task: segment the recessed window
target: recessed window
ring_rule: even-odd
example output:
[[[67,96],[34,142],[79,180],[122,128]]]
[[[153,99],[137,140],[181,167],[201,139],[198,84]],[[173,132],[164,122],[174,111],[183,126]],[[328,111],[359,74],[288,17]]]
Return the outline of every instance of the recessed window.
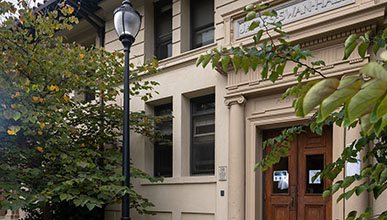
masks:
[[[156,142],[154,145],[154,177],[172,177],[172,157],[173,153],[172,149],[172,117],[169,117],[161,123],[155,127],[160,131],[164,138],[164,140],[160,142]],[[171,116],[172,112],[172,104],[166,104],[159,106],[155,107],[155,116]]]
[[[215,141],[215,96],[213,95],[206,96],[197,98],[191,100],[191,175],[214,175]]]
[[[84,97],[84,99],[87,103],[88,102],[95,100],[95,90],[91,88],[88,86],[86,86]]]
[[[191,49],[193,49],[204,46],[210,44],[214,42],[214,0],[191,0],[191,6],[190,4],[191,12]]]
[[[155,9],[154,14],[155,36],[155,55],[159,60],[167,58],[172,56],[172,0],[162,0],[154,3]]]

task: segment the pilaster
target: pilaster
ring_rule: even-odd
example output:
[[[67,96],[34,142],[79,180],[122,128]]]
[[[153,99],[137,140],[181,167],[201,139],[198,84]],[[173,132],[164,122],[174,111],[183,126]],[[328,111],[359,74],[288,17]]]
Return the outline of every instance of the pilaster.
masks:
[[[226,99],[225,103],[229,108],[229,122],[230,120],[229,129],[230,132],[229,137],[229,159],[228,163],[229,168],[228,191],[228,218],[231,220],[245,220],[245,148],[245,136],[244,138],[245,130],[245,111],[244,104],[247,102],[244,96],[240,95]]]

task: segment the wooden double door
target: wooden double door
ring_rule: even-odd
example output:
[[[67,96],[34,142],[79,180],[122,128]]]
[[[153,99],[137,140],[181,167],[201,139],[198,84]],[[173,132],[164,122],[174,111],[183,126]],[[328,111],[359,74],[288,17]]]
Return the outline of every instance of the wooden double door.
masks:
[[[324,190],[331,185],[330,181],[323,181],[319,179],[312,181],[312,177],[318,172],[324,169],[325,165],[332,162],[332,131],[331,127],[325,127],[322,136],[307,132],[300,134],[291,142],[291,147],[286,157],[282,157],[279,163],[276,164],[265,172],[264,187],[265,191],[264,196],[265,211],[264,215],[266,220],[331,220],[331,198],[322,199],[322,194]],[[266,130],[262,136],[266,139],[277,136],[281,130]],[[270,151],[272,147],[268,147],[265,151]]]

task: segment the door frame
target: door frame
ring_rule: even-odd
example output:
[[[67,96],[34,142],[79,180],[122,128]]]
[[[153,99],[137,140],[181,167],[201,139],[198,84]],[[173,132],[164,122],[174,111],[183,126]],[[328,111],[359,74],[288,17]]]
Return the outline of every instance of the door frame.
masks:
[[[260,167],[256,172],[254,169],[255,164],[262,159],[263,154],[262,149],[262,130],[280,128],[303,124],[308,121],[304,118],[299,118],[294,115],[294,110],[290,105],[289,108],[283,109],[282,110],[281,114],[256,114],[246,118],[246,134],[245,139],[246,147],[245,162],[246,166],[245,187],[245,199],[246,203],[245,212],[246,219],[264,220],[263,212],[264,213],[264,194],[263,183],[264,175]],[[332,127],[332,146],[336,146],[332,148],[332,161],[334,161],[341,156],[340,155],[345,145],[345,129],[334,125]],[[343,200],[338,203],[335,202],[342,189],[340,189],[332,198],[332,215],[332,219],[343,219],[344,213],[344,202]],[[340,173],[336,180],[344,179],[344,173]]]
[[[298,219],[304,216],[306,207],[324,206],[324,220],[332,219],[332,201],[331,197],[324,199],[321,198],[323,192],[315,194],[311,194],[306,192],[308,174],[307,171],[307,157],[315,155],[323,155],[323,166],[320,170],[329,163],[332,163],[332,126],[324,127],[323,135],[321,136],[314,134],[306,128],[306,131],[300,134],[290,142],[291,147],[286,157],[288,160],[287,169],[290,174],[288,182],[288,192],[285,194],[277,194],[272,192],[274,185],[272,174],[273,171],[271,167],[263,173],[263,182],[262,182],[264,191],[263,214],[263,218],[267,220],[267,211],[272,209],[267,205],[271,204],[272,208],[276,206],[282,206],[290,204],[292,193],[293,195],[293,208],[289,206],[288,215],[290,215],[290,219]],[[272,138],[280,134],[282,130],[287,128],[287,127],[276,129],[267,129],[262,131],[263,136],[265,139]],[[324,189],[328,188],[332,185],[332,181],[324,178]],[[263,156],[269,151],[271,150],[271,147],[266,147]]]

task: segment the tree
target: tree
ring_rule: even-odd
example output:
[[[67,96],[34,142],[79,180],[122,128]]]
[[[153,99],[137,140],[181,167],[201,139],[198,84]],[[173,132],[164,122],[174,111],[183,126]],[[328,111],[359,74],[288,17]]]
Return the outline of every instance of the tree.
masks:
[[[226,72],[231,64],[236,74],[241,68],[246,75],[250,69],[259,70],[263,80],[267,79],[275,83],[282,74],[288,62],[295,63],[294,76],[298,79],[298,84],[290,88],[283,94],[283,99],[290,95],[295,97],[293,104],[297,116],[305,117],[319,105],[318,111],[310,119],[310,123],[282,130],[281,135],[263,142],[263,148],[271,145],[274,149],[269,153],[257,164],[255,168],[262,167],[264,171],[269,167],[280,161],[281,156],[286,156],[290,146],[290,141],[307,127],[313,132],[321,135],[323,126],[335,124],[348,129],[355,127],[359,124],[362,128],[361,137],[345,148],[339,159],[332,163],[327,165],[319,175],[332,181],[342,172],[346,162],[357,162],[356,157],[360,151],[363,151],[368,143],[373,143],[373,147],[362,160],[363,162],[371,161],[370,165],[363,167],[360,175],[348,176],[343,180],[337,181],[329,188],[324,191],[323,198],[333,194],[340,188],[348,189],[353,183],[358,182],[359,184],[339,196],[338,201],[366,192],[372,193],[376,200],[387,188],[387,99],[387,54],[385,50],[381,55],[381,60],[373,61],[363,66],[358,75],[344,76],[340,79],[336,78],[328,78],[315,67],[325,65],[325,61],[316,61],[308,65],[305,61],[312,56],[311,50],[301,50],[300,46],[288,41],[289,36],[282,28],[282,24],[275,10],[264,10],[270,5],[249,5],[245,7],[246,14],[245,21],[250,22],[249,30],[253,30],[261,25],[264,29],[257,32],[254,36],[254,46],[246,47],[242,45],[238,48],[224,48],[214,49],[206,54],[199,57],[196,64],[204,68],[211,62],[213,68],[217,67]],[[376,56],[380,48],[387,49],[387,28],[371,38],[371,32],[359,37],[355,34],[349,36],[345,43],[344,60],[357,48],[360,56],[364,59],[367,50],[372,47],[372,51]],[[364,213],[357,215],[356,211],[351,211],[346,219],[387,219],[387,210],[371,218],[371,209],[367,208]],[[312,75],[321,75],[320,79],[304,83]],[[279,37],[273,38],[268,28],[273,28],[274,32],[278,33]],[[261,40],[263,34],[267,34],[268,38]]]
[[[123,113],[122,108],[117,103],[117,97],[120,93],[120,86],[123,82],[123,55],[119,53],[110,53],[101,48],[85,48],[73,43],[65,43],[63,37],[59,36],[58,32],[71,29],[72,24],[79,22],[72,14],[74,9],[64,4],[58,11],[51,11],[44,14],[30,10],[23,0],[22,9],[16,10],[13,5],[4,1],[0,1],[0,16],[7,17],[0,26],[0,184],[0,193],[4,200],[0,202],[0,208],[6,210],[17,210],[22,208],[29,212],[31,219],[65,219],[59,214],[71,208],[73,215],[85,213],[85,208],[92,210],[116,201],[127,192],[131,195],[131,207],[141,214],[152,214],[147,208],[154,205],[132,189],[121,186],[123,178],[121,172],[121,133]],[[141,81],[139,73],[151,74],[157,72],[158,64],[157,60],[149,61],[140,66],[131,65],[131,95],[140,97],[144,100],[151,98],[155,87],[159,83],[152,81]],[[154,122],[160,123],[165,117],[156,117],[140,112],[132,112],[130,117],[131,129],[154,140],[162,138],[154,128]],[[146,179],[152,182],[162,180],[151,176],[138,169],[131,167],[131,177]],[[86,94],[97,99],[86,102],[82,97]]]

